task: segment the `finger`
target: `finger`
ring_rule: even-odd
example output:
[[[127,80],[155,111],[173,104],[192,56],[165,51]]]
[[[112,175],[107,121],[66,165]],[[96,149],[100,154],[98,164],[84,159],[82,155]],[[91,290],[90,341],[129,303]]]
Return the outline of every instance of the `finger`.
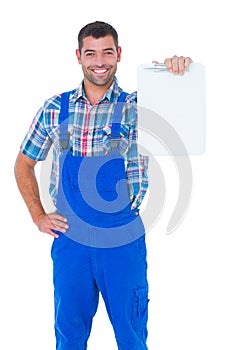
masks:
[[[67,219],[60,215],[55,213],[50,213],[52,214],[48,214],[47,217],[49,219],[44,226],[44,230],[43,229],[43,227],[39,229],[45,232],[46,232],[45,230],[48,229],[48,230],[53,229],[65,233],[69,227],[69,225],[64,222],[64,218],[65,219],[67,223]],[[63,219],[63,221],[59,220],[62,219]]]
[[[69,227],[68,225],[60,223],[62,222],[60,221],[52,221],[51,218],[48,222],[44,223],[38,227],[41,232],[50,233],[51,233],[51,230],[60,231],[58,232],[66,233],[66,232]]]
[[[69,225],[57,220],[54,220],[50,222],[52,223],[54,227],[52,228],[56,227],[57,230],[62,230],[62,232],[66,232],[66,231],[69,227]]]
[[[172,59],[168,58],[164,60],[164,63],[169,71],[172,72]]]
[[[191,58],[190,57],[186,57],[184,61],[184,67],[185,71],[188,70],[190,63],[192,63],[193,62]]]
[[[69,227],[68,225],[64,224],[60,221],[50,221],[47,225],[46,229],[49,230],[54,230],[59,231],[63,233],[67,233],[66,232]]]
[[[172,71],[174,74],[178,74],[179,73],[179,69],[178,58],[176,55],[172,57]]]
[[[152,64],[158,64],[159,62],[155,60],[154,61],[153,59]]]
[[[50,219],[55,219],[60,221],[67,222],[67,218],[57,213],[52,213],[48,214],[48,215]]]
[[[181,75],[185,74],[184,73],[185,65],[184,61],[185,63],[185,58],[182,56],[181,55],[178,59],[178,73]]]
[[[47,232],[44,232],[50,235],[55,238],[59,238],[59,235],[53,231],[51,230],[47,230]]]
[[[40,229],[41,232],[48,234],[54,237],[55,238],[59,238],[59,236],[58,232],[54,232],[57,231],[59,231],[51,228],[43,228],[45,229]]]
[[[65,233],[67,231],[63,229],[55,225],[54,225],[50,222],[45,225],[41,226],[38,227],[41,232],[49,234],[56,238],[60,237],[59,236],[58,233],[54,232],[53,230]]]

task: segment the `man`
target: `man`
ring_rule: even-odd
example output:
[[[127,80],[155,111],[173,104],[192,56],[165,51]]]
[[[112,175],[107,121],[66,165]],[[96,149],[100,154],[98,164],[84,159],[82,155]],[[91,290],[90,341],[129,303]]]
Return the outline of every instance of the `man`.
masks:
[[[56,350],[86,350],[93,318],[97,310],[99,294],[101,292],[111,322],[114,330],[118,348],[122,350],[146,350],[148,293],[145,234],[138,208],[146,192],[148,184],[147,173],[148,158],[137,153],[137,128],[136,93],[128,95],[122,92],[115,76],[117,64],[121,59],[121,49],[118,43],[118,35],[113,27],[104,22],[93,22],[81,29],[78,37],[79,47],[76,51],[78,61],[82,66],[84,78],[78,89],[66,94],[57,95],[46,101],[44,105],[38,112],[22,144],[15,166],[15,173],[18,186],[34,222],[40,230],[54,237],[52,252],[54,268],[55,318]],[[54,148],[50,190],[51,196],[56,206],[56,212],[47,214],[42,206],[37,182],[34,171],[36,163],[46,158],[52,144]],[[191,59],[175,56],[171,59],[166,59],[165,63],[170,71],[176,74],[182,74],[188,69]]]

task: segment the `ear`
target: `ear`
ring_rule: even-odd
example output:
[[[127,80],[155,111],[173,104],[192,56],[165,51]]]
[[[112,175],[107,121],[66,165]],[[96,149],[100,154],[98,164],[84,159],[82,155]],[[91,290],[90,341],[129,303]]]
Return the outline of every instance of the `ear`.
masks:
[[[76,49],[76,56],[78,60],[78,63],[81,64],[81,54],[79,49]]]
[[[121,60],[121,54],[122,50],[121,47],[118,47],[117,60],[117,62],[120,62]]]

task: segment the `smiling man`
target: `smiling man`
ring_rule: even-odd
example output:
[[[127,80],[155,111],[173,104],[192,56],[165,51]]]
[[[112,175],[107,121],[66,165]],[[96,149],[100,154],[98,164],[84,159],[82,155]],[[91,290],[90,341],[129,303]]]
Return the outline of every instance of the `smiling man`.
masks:
[[[118,47],[116,47],[113,37],[109,35],[105,36],[107,37],[95,39],[92,37],[87,37],[83,39],[82,49],[76,50],[78,61],[82,66],[83,71],[84,75],[84,85],[89,84],[93,84],[100,87],[100,86],[109,87],[111,85],[117,70],[117,62],[120,62],[121,54],[121,49]]]
[[[81,63],[84,76],[84,87],[87,97],[92,104],[94,104],[102,98],[106,91],[111,86],[114,79],[115,74],[117,70],[117,63],[120,62],[121,56],[121,49],[116,41],[112,35],[108,35],[104,37],[96,38],[90,36],[86,37],[81,40],[79,38],[80,45],[79,49],[75,51],[80,65]],[[82,32],[81,30],[79,37],[82,37]]]
[[[118,36],[116,30],[109,24],[102,22],[93,22],[81,29],[78,37],[79,47],[76,51],[78,62],[82,67],[84,78],[79,87],[70,92],[57,95],[47,100],[37,113],[23,142],[15,164],[15,174],[19,189],[29,209],[32,219],[40,230],[54,237],[52,252],[54,278],[56,350],[85,350],[91,330],[92,321],[98,307],[99,293],[101,293],[114,331],[118,347],[122,350],[146,350],[148,302],[148,293],[145,230],[138,210],[148,188],[147,168],[149,159],[139,154],[137,148],[137,93],[127,94],[119,87],[116,76],[117,64],[121,59],[121,49],[118,44]],[[37,162],[45,159],[52,145],[53,147],[53,159],[50,186],[50,193],[56,207],[55,213],[46,213],[42,205],[34,169]],[[182,75],[191,62],[190,58],[175,56],[164,61],[171,72]]]

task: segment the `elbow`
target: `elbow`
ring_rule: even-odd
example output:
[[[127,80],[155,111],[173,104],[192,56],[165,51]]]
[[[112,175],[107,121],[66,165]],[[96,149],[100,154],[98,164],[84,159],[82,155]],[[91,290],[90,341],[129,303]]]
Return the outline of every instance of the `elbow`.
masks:
[[[20,166],[20,161],[19,157],[20,159],[20,154],[18,154],[16,160],[15,159],[14,170],[14,175],[17,181],[18,176],[20,172],[19,170]]]
[[[37,162],[33,160],[26,156],[20,151],[19,150],[14,166],[14,173],[16,180],[16,181],[21,177],[27,174],[34,172],[34,168],[36,163]]]

